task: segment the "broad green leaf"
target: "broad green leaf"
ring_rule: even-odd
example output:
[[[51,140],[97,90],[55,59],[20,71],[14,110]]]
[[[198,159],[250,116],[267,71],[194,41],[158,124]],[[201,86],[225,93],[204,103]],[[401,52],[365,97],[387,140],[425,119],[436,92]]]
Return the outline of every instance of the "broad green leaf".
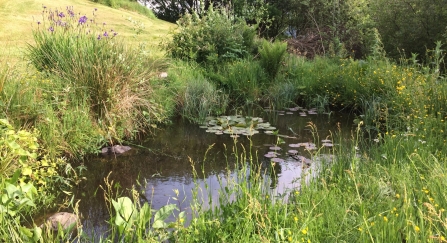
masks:
[[[42,240],[42,229],[39,227],[35,226],[33,232],[33,238],[34,242],[40,242],[38,241]]]
[[[21,148],[19,144],[14,141],[10,141],[6,143],[8,144],[8,145],[11,149],[16,150],[20,149]]]
[[[112,203],[117,214],[115,218],[115,225],[120,226],[129,222],[134,212],[134,206],[130,198],[126,197],[119,197],[117,201],[113,200],[112,199]]]
[[[32,173],[32,169],[28,167],[24,167],[26,168],[23,168],[22,173],[22,175],[26,175],[25,176],[33,174]]]
[[[170,204],[164,206],[157,211],[154,217],[154,222],[152,226],[152,227],[156,229],[158,228],[162,228],[166,227],[166,223],[164,222],[173,212],[177,208],[175,204]]]

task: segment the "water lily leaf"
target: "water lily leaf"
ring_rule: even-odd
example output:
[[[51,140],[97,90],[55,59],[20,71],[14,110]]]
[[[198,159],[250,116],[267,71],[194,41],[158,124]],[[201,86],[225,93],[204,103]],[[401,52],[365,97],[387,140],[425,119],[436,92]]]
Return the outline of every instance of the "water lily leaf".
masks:
[[[278,158],[271,158],[271,161],[274,162],[278,162],[279,163],[284,162],[284,159]]]

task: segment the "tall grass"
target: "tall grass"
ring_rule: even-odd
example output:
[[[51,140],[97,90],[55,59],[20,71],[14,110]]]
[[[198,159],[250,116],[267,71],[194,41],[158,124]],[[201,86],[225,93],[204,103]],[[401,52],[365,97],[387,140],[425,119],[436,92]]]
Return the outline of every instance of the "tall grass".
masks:
[[[151,98],[154,92],[150,79],[155,76],[165,65],[163,60],[152,58],[140,50],[126,47],[124,43],[117,39],[117,33],[102,26],[98,27],[93,15],[92,19],[83,15],[75,15],[72,8],[67,8],[65,13],[61,10],[44,10],[44,17],[49,20],[41,24],[38,29],[34,31],[35,44],[29,46],[28,57],[39,71],[45,71],[58,77],[66,86],[79,97],[87,96],[91,107],[91,111],[99,121],[99,125],[108,130],[109,138],[113,140],[122,137],[132,137],[136,131],[144,130],[150,124],[163,121],[166,117],[162,108]]]

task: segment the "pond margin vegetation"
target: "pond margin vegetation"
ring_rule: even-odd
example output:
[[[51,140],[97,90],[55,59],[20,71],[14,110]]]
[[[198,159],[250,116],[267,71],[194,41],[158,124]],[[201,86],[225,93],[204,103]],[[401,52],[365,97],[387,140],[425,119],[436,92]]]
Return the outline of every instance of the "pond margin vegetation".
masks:
[[[107,181],[103,189],[110,211],[110,232],[101,241],[152,242],[167,240],[174,242],[399,242],[446,242],[447,232],[446,154],[447,82],[441,71],[445,54],[440,41],[434,50],[427,50],[428,62],[419,64],[415,56],[395,62],[385,57],[379,38],[372,42],[371,54],[361,60],[333,54],[310,60],[287,53],[284,43],[257,39],[256,29],[221,9],[208,9],[205,16],[187,15],[178,23],[180,27],[163,46],[169,58],[155,58],[142,47],[130,47],[111,29],[92,16],[76,13],[72,6],[61,9],[43,9],[44,18],[34,30],[35,43],[29,45],[27,57],[34,66],[25,72],[4,65],[0,70],[0,105],[4,119],[0,119],[0,165],[1,171],[0,238],[8,237],[14,242],[57,242],[62,239],[67,240],[72,236],[64,231],[53,232],[22,226],[40,209],[56,206],[55,197],[64,192],[68,198],[66,203],[76,211],[76,203],[71,201],[70,188],[82,180],[83,165],[73,166],[66,158],[82,158],[85,154],[96,153],[102,145],[122,143],[169,123],[172,117],[180,115],[192,122],[201,123],[210,115],[233,114],[251,105],[279,110],[294,105],[314,107],[320,112],[342,111],[355,114],[352,140],[342,141],[335,130],[332,140],[339,141],[333,150],[334,160],[305,186],[290,191],[286,198],[268,193],[255,152],[236,143],[227,153],[235,157],[242,170],[250,168],[250,179],[238,178],[220,191],[221,207],[201,212],[201,202],[197,199],[190,205],[199,212],[186,227],[184,212],[173,223],[165,220],[178,208],[170,203],[155,213],[147,203],[140,203],[137,190],[131,189],[132,198],[123,196]],[[76,233],[80,240],[90,241],[80,227]],[[205,166],[207,159],[205,154],[203,161],[190,161]],[[167,79],[158,76],[163,70],[168,73]]]

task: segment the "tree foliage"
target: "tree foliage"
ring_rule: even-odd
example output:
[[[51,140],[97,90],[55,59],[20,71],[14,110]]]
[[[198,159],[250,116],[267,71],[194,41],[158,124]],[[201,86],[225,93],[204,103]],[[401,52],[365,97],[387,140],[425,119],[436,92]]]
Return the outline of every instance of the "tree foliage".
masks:
[[[441,0],[378,0],[370,2],[370,12],[373,17],[376,26],[381,36],[384,47],[389,56],[398,58],[402,55],[411,56],[411,53],[416,53],[420,56],[424,55],[427,49],[434,49],[436,41],[444,39],[445,30],[447,21],[447,1]]]

